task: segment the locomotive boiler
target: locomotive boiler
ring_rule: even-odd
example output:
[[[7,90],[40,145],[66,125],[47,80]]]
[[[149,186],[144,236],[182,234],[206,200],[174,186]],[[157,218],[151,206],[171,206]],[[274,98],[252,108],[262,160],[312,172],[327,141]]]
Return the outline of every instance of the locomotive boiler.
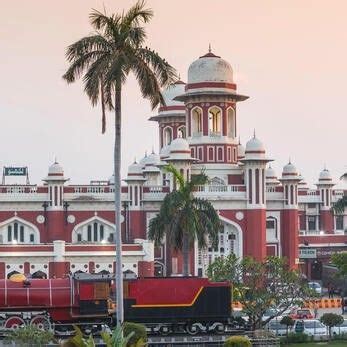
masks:
[[[116,320],[112,299],[114,295],[114,279],[112,275],[100,275],[80,273],[63,279],[34,279],[15,282],[8,280],[0,280],[0,330],[4,331],[27,325],[33,325],[41,329],[52,330],[58,335],[64,334],[68,335],[73,332],[73,325],[78,325],[82,331],[97,333],[112,325]],[[124,281],[124,313],[125,321],[143,323],[150,333],[168,334],[175,332],[186,332],[190,334],[195,334],[199,332],[209,332],[222,333],[231,322],[230,284],[226,282],[214,283],[205,278],[183,277],[172,277],[168,278],[139,278]]]

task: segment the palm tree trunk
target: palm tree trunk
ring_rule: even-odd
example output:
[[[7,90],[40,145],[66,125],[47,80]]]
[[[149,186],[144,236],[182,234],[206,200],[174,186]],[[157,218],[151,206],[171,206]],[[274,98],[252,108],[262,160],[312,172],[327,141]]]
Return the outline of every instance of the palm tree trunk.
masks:
[[[184,232],[183,239],[182,251],[183,255],[183,275],[185,276],[189,276],[189,243],[188,236],[186,232]]]
[[[123,297],[123,283],[122,260],[122,247],[121,224],[121,179],[120,175],[121,163],[121,84],[116,82],[115,101],[115,131],[114,154],[114,177],[115,185],[114,189],[115,207],[115,231],[116,253],[116,301],[117,325],[120,327],[124,320]]]

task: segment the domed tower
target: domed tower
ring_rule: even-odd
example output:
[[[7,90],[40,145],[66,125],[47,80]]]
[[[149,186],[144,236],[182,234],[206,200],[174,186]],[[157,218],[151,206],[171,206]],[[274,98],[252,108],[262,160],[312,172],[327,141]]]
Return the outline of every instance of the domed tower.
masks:
[[[318,182],[316,185],[320,193],[321,202],[320,219],[321,217],[320,224],[322,230],[328,233],[334,233],[334,217],[331,211],[332,189],[335,184],[332,179],[331,173],[328,169],[324,168],[320,173]]]
[[[158,165],[160,165],[160,156],[153,151],[147,158],[143,172],[144,176],[146,179],[145,185],[151,186],[155,186],[163,184],[160,181],[161,173],[159,168]]]
[[[185,87],[185,83],[181,81],[177,81],[161,93],[165,101],[165,105],[162,105],[159,109],[158,115],[151,117],[150,120],[158,122],[159,128],[159,140],[160,150],[165,146],[170,145],[171,141],[179,137],[186,138],[186,124],[185,107],[183,103],[174,99],[175,97],[184,93]]]
[[[48,230],[47,236],[48,238],[47,242],[51,242],[55,240],[67,240],[64,231],[65,226],[64,219],[64,185],[67,180],[64,176],[64,170],[62,166],[56,161],[49,167],[47,177],[42,180],[47,183],[48,189],[47,219],[46,223]]]
[[[225,170],[230,168],[230,164],[237,164],[238,160],[238,146],[236,112],[236,103],[247,99],[247,96],[241,95],[236,92],[237,87],[233,79],[233,71],[231,65],[225,60],[209,51],[191,64],[188,70],[188,82],[185,89],[185,93],[176,97],[175,100],[184,101],[186,108],[187,138],[189,142],[193,157],[199,159],[199,164],[203,164],[206,169],[215,171],[213,175],[221,178],[226,175]]]
[[[280,183],[278,180],[275,170],[270,166],[265,170],[266,182],[266,186],[274,188],[280,184]]]
[[[187,140],[183,138],[177,138],[173,140],[170,146],[170,156],[164,160],[168,163],[172,163],[175,167],[181,174],[185,180],[189,180],[191,172],[191,163],[197,160],[191,157],[191,152]],[[171,190],[176,188],[175,185],[177,183],[170,179],[171,185]]]
[[[246,213],[247,229],[244,236],[245,244],[244,251],[246,256],[251,256],[258,260],[263,260],[266,256],[266,201],[265,178],[265,172],[266,164],[271,160],[266,158],[264,144],[254,136],[252,139],[247,142],[246,146],[244,159],[239,160],[244,164],[244,173],[247,197],[247,209]]]
[[[298,240],[299,228],[298,221],[299,223],[298,210],[298,184],[302,179],[294,165],[289,160],[289,163],[283,167],[282,176],[280,180],[284,190],[284,205],[281,217],[281,234],[282,256],[286,257],[291,268],[297,268],[298,252]]]

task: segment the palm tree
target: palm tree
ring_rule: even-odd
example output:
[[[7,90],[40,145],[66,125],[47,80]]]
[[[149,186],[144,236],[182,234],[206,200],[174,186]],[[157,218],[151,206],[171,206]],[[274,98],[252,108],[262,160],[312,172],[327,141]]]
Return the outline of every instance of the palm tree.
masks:
[[[194,197],[194,193],[199,185],[205,185],[208,181],[208,177],[203,173],[196,175],[192,175],[191,180],[185,180],[183,176],[177,170],[174,166],[170,165],[165,169],[172,174],[173,178],[178,184],[178,189],[167,194],[163,201],[158,215],[150,221],[149,228],[148,238],[159,245],[163,242],[164,236],[166,236],[166,244],[172,246],[173,249],[182,251],[183,257],[183,275],[189,276],[189,252],[196,239],[200,248],[207,248],[207,237],[211,240],[213,247],[217,245],[218,239],[218,233],[221,225],[218,214],[210,202],[204,199]]]
[[[159,104],[165,104],[160,89],[168,86],[176,80],[176,71],[158,53],[145,46],[146,33],[143,24],[149,22],[153,15],[152,9],[145,9],[145,1],[139,1],[125,13],[108,15],[93,9],[90,15],[90,22],[95,32],[91,35],[78,40],[67,48],[66,57],[70,65],[63,77],[68,83],[72,83],[83,76],[84,90],[94,107],[100,102],[102,109],[102,130],[103,134],[106,128],[105,115],[105,110],[114,110],[115,114],[114,170],[115,182],[115,227],[116,255],[117,321],[119,325],[123,322],[123,299],[121,239],[121,181],[120,177],[121,157],[121,112],[122,88],[127,79],[129,73],[133,73],[137,80],[144,98],[148,98],[153,109]]]
[[[337,214],[343,214],[345,209],[347,206],[347,195],[344,195],[343,197],[339,199],[336,203],[334,203],[332,207],[332,211]],[[347,181],[347,172],[340,177],[341,180],[343,180]]]

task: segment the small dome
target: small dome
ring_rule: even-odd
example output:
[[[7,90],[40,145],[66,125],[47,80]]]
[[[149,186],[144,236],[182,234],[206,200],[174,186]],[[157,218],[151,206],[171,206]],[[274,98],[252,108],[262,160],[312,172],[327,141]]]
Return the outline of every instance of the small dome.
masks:
[[[186,139],[182,138],[176,138],[171,142],[170,147],[170,154],[169,158],[165,159],[168,161],[173,160],[171,161],[180,160],[186,160],[191,161],[195,160],[191,157],[191,149],[190,151],[189,145]]]
[[[240,143],[239,143],[237,148],[238,154],[237,152],[238,156],[238,159],[243,159],[245,156],[245,150],[244,146]]]
[[[266,184],[269,185],[278,185],[279,183],[275,170],[270,165],[265,171],[266,180]]]
[[[160,156],[157,154],[153,152],[147,157],[145,164],[145,166],[155,166],[159,164],[160,162]]]
[[[54,162],[49,168],[48,172],[48,176],[64,176],[64,172],[63,168],[58,162]]]
[[[163,147],[162,148],[160,152],[160,158],[163,160],[165,160],[165,158],[169,157],[170,153],[170,145],[167,145]]]
[[[114,173],[109,179],[108,181],[109,185],[114,185],[115,181],[115,178]]]
[[[332,181],[332,176],[329,170],[325,168],[325,169],[320,172],[319,177],[319,181]]]
[[[185,93],[185,83],[181,81],[177,81],[162,92],[162,95],[164,99],[166,106],[165,104],[166,107],[175,106],[184,106],[184,103],[180,101],[174,100],[173,100],[176,96],[181,95]]]
[[[200,83],[205,82],[212,82],[233,83],[233,71],[231,65],[226,61],[220,57],[210,52],[196,60],[189,66],[188,73],[188,84]]]
[[[137,174],[142,175],[142,166],[139,162],[138,164],[135,160],[135,162],[130,165],[129,164],[128,171],[128,175],[131,174]]]
[[[265,159],[265,149],[263,144],[257,137],[256,139],[255,134],[246,144],[245,155],[245,159],[248,160],[248,159],[253,160],[261,160]]]
[[[299,181],[303,178],[299,175],[297,168],[289,161],[289,163],[283,167],[282,174],[282,180],[294,180]]]

